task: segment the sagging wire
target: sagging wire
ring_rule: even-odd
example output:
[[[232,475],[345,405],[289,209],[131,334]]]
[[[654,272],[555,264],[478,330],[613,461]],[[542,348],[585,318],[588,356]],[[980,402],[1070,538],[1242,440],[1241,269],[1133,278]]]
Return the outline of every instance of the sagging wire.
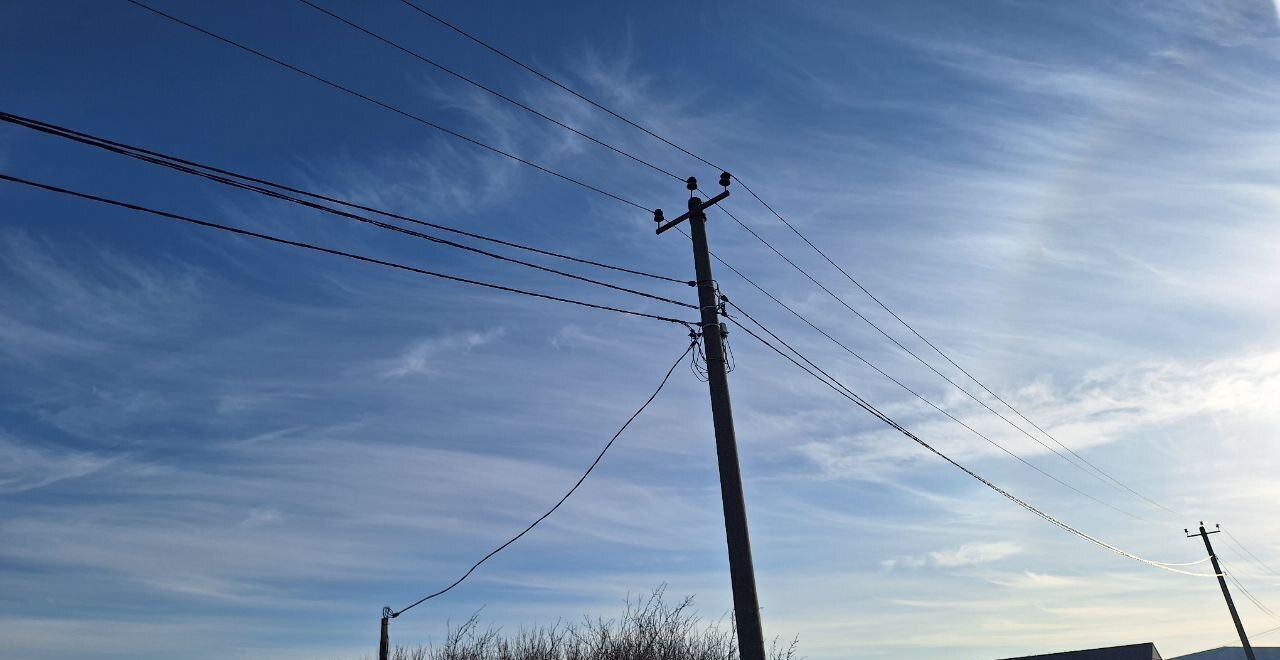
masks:
[[[690,333],[693,350],[691,350],[690,367],[692,372],[697,380],[704,383],[708,382],[710,375],[706,360],[705,350],[702,341],[702,332],[691,332]]]
[[[694,349],[696,343],[692,341],[666,372],[658,386],[641,406],[626,420],[612,437],[603,447],[592,462],[578,479],[558,501],[544,513],[517,534],[494,549],[472,565],[468,570],[449,585],[397,610],[385,606],[382,611],[384,620],[395,618],[425,602],[440,596],[455,588],[475,572],[482,564],[526,535],[563,505],[579,488],[601,462],[608,451],[637,417],[646,410],[664,388],[675,370],[686,355]]]

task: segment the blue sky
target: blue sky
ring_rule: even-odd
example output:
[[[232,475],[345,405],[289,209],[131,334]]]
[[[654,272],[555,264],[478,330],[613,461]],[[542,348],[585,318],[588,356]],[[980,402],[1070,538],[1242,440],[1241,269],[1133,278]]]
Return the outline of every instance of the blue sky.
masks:
[[[723,292],[920,435],[1009,490],[1090,533],[1147,558],[1186,563],[1204,555],[1181,531],[1196,521],[1221,522],[1266,563],[1280,567],[1280,525],[1276,518],[1280,381],[1280,20],[1266,0],[1218,3],[652,3],[634,6],[430,3],[429,8],[739,175],[872,291],[1032,419],[1125,483],[1184,514],[1172,517],[1081,473],[996,419],[902,353],[718,212],[708,224],[715,251],[873,362],[1046,471],[1142,519],[1101,507],[1009,459],[857,362],[721,268]],[[182,226],[4,184],[0,196],[0,644],[10,658],[354,658],[374,651],[379,608],[402,606],[447,583],[556,500],[686,345],[682,328],[466,287]],[[1015,508],[735,332],[732,383],[766,636],[797,637],[808,658],[975,658],[1154,640],[1167,656],[1231,642],[1233,632],[1213,581],[1159,571],[1088,545]],[[516,241],[684,278],[692,276],[688,245],[679,235],[654,236],[646,214],[476,148],[242,53],[122,2],[18,2],[0,6],[0,87],[4,110]],[[618,612],[625,598],[664,584],[715,620],[731,607],[706,389],[683,367],[573,500],[453,592],[394,621],[394,641],[426,644],[475,611],[505,629]],[[155,5],[449,127],[651,207],[681,208],[684,187],[430,69],[298,3],[155,1]],[[677,309],[413,241],[7,126],[0,128],[0,171],[434,269],[662,314]],[[392,1],[321,3],[584,131],[674,171],[712,182],[718,173],[598,112]],[[928,358],[936,357],[738,188],[725,205],[860,311]],[[1280,604],[1280,581],[1226,547],[1222,559],[1264,603]],[[1280,624],[1238,597],[1246,628],[1258,633]],[[616,282],[693,300],[688,287],[618,278]]]

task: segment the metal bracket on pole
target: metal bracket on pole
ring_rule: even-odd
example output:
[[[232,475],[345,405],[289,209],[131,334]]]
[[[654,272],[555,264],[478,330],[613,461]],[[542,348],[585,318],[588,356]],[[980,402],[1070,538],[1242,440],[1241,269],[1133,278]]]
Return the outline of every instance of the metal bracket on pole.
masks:
[[[727,172],[721,172],[719,184],[726,189],[721,193],[704,202],[694,203],[695,198],[691,198],[690,208],[687,212],[664,224],[663,210],[657,208],[654,212],[654,221],[661,224],[656,230],[656,234],[660,235],[684,221],[701,213],[706,209],[721,202],[730,195],[728,188],[732,176]],[[697,178],[692,176],[687,179],[686,186],[691,195],[698,190]]]
[[[731,194],[726,190],[703,203],[661,226],[656,229],[656,234],[661,234],[686,220],[693,215],[702,211],[718,203],[728,197]],[[661,208],[655,211],[655,219],[661,222]]]

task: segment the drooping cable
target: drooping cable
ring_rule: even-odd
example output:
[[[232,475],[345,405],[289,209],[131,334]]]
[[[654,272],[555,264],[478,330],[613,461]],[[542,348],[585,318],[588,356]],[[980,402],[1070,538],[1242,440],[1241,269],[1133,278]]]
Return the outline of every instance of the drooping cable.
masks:
[[[653,163],[603,141],[593,136],[549,116],[523,103],[437,62],[420,53],[320,6],[308,0],[298,0],[299,2],[418,60],[500,99],[518,107],[540,118],[664,175],[683,182],[685,179]]]
[[[138,159],[176,169],[175,164],[201,170],[200,177],[209,173],[347,207],[478,240],[585,265],[683,285],[691,285],[689,281],[559,253],[448,226],[334,197],[190,160],[169,154],[113,140],[44,121],[0,111],[0,120],[9,123]]]
[[[447,586],[418,600],[398,610],[391,612],[389,616],[393,618],[427,601],[442,595],[456,587],[469,577],[477,569],[492,557],[517,541],[557,510],[584,482],[602,460],[605,454],[628,427],[654,400],[662,390],[676,368],[694,348],[695,342],[691,342],[667,371],[658,386],[648,398],[624,423],[600,451],[594,460],[569,490],[548,510],[536,519],[520,532],[487,554],[469,568],[463,575]]]
[[[691,328],[693,324],[678,319],[521,289],[428,270],[295,240],[283,238],[259,232],[202,220],[179,214],[155,209],[139,205],[0,173],[0,179],[52,192],[153,215],[162,218],[205,227],[280,244],[291,246],[432,277],[543,299],[571,304],[579,306],[668,322]]]
[[[150,6],[138,0],[124,0],[136,6],[253,55],[328,86],[466,142],[581,187],[650,213],[648,208],[638,203],[585,182],[448,128],[418,115],[301,68],[237,41],[211,31]]]
[[[1204,563],[1211,561],[1212,557],[1206,555],[1205,557],[1194,561],[1179,563],[1157,562],[1165,566],[1181,567],[1198,565]]]
[[[1195,573],[1175,568],[1175,564],[1146,559],[1105,542],[1066,523],[1021,499],[948,456],[913,433],[858,395],[760,323],[749,316],[739,308],[735,308],[735,313],[742,313],[751,323],[787,349],[795,358],[778,348],[732,316],[726,316],[736,326],[805,372],[884,423],[993,491],[1031,513],[1068,533],[1119,555],[1162,570],[1197,577],[1215,577],[1215,574]]]

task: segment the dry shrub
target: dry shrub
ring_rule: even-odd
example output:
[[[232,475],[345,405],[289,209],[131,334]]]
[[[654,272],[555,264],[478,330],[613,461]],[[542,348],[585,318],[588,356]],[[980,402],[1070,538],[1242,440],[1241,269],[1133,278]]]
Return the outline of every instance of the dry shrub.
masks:
[[[693,607],[693,597],[687,597],[674,604],[664,601],[664,590],[659,588],[644,599],[628,600],[624,612],[616,619],[585,619],[577,624],[562,624],[520,630],[513,635],[505,635],[496,627],[482,627],[478,614],[456,627],[450,627],[443,643],[439,646],[395,647],[391,660],[738,660],[736,641],[732,625],[724,625],[733,618],[727,616],[718,621],[705,622]],[[776,638],[769,649],[769,660],[798,660],[796,639],[783,646]]]

